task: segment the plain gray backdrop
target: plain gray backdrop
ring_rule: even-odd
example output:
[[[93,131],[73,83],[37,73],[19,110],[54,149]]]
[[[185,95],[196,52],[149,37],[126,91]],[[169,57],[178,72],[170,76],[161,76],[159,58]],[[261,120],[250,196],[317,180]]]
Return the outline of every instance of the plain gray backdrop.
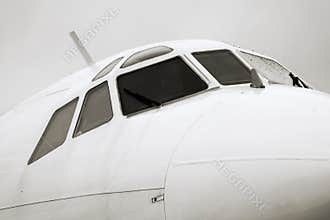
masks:
[[[76,30],[79,35],[88,39],[87,47],[94,59],[99,60],[128,48],[160,41],[184,39],[208,39],[221,41],[262,53],[275,58],[315,87],[320,90],[330,92],[330,64],[329,60],[330,40],[330,1],[326,0],[226,0],[205,1],[199,0],[191,1],[185,0],[149,1],[145,0],[133,1],[122,0],[118,1],[104,0],[84,1],[74,0],[70,1],[66,0],[49,1],[39,0],[2,0],[0,10],[0,92],[1,96],[0,113],[5,112],[16,104],[60,79],[84,67],[85,63],[80,55],[74,56],[69,63],[64,57],[65,52],[74,46],[68,32]],[[116,10],[116,15],[102,24],[102,17],[107,16],[108,10]],[[88,34],[91,30],[94,34]]]

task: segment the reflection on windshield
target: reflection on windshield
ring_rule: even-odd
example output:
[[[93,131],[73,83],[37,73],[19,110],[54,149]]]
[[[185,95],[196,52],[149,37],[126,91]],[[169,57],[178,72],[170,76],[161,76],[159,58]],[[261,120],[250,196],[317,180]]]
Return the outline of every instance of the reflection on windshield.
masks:
[[[270,83],[275,83],[279,84],[292,85],[292,80],[290,76],[289,77],[290,72],[285,68],[275,61],[270,59],[241,51],[240,53],[245,60],[254,68],[258,71],[257,72],[270,81]]]

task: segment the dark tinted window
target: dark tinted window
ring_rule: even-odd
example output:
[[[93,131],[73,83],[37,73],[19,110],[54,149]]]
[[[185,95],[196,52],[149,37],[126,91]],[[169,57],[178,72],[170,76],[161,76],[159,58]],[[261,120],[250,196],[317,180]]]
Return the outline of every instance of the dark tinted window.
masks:
[[[85,97],[84,101],[79,117],[75,131],[74,137],[78,136],[99,126],[111,120],[113,115],[110,96],[108,84],[109,83],[105,82],[88,91]]]
[[[163,103],[198,92],[207,88],[207,84],[198,77],[185,63],[181,58],[176,57],[126,74],[119,76],[117,80],[123,114],[125,115],[137,112],[154,106],[158,106]]]
[[[251,79],[250,72],[238,58],[228,50],[219,50],[215,51],[197,52],[192,54],[212,75],[217,79],[220,84],[227,85],[239,84],[246,83],[250,83]]]
[[[59,109],[53,114],[34,151],[28,163],[30,164],[37,160],[41,158],[63,144],[67,136],[76,106],[77,104],[78,98],[75,99]]]

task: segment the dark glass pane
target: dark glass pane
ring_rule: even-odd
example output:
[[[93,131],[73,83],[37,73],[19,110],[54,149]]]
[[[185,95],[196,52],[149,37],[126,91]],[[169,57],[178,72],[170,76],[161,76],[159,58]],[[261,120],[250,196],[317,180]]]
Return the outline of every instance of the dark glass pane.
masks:
[[[80,113],[78,122],[75,130],[74,137],[78,136],[99,126],[111,120],[113,116],[111,101],[108,84],[109,83],[105,82],[101,84],[88,91],[85,97],[83,105]]]
[[[199,76],[189,68],[181,58],[176,57],[132,72],[119,76],[117,80],[123,114],[125,115],[137,112],[173,100],[201,91],[207,88],[207,84],[199,78]]]
[[[78,101],[78,97],[72,101],[56,111],[52,116],[33,153],[28,163],[30,164],[37,160],[41,158],[63,144],[67,136],[68,131],[70,127],[75,109]]]
[[[251,79],[250,72],[238,58],[228,50],[219,50],[215,51],[197,52],[192,54],[212,75],[217,79],[220,84],[227,85],[241,84],[246,83],[250,83]]]

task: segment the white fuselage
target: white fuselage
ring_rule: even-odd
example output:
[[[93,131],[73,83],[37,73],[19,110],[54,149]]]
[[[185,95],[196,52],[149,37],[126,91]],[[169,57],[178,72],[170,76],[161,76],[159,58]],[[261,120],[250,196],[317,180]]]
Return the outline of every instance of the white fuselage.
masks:
[[[221,87],[205,73],[200,75],[208,80],[209,90],[127,117],[122,114],[116,87],[116,77],[137,67],[126,70],[120,70],[99,81],[90,83],[91,76],[87,76],[93,68],[87,68],[32,98],[0,118],[0,176],[0,220],[43,220],[47,219],[66,220],[115,220],[119,219],[154,220],[235,220],[239,219],[270,220],[302,220],[306,219],[325,220],[330,219],[330,96],[317,91],[268,83],[264,89],[251,88],[249,84]],[[72,138],[84,94],[103,80],[108,80],[113,111],[113,117],[110,122],[76,138]],[[79,95],[79,100],[67,138],[63,145],[39,160],[29,165],[27,163],[51,115],[56,109]],[[178,54],[197,49],[190,42],[176,50]],[[201,48],[224,48],[224,44],[206,43]],[[95,66],[99,69],[109,60]],[[158,60],[140,64],[146,66]],[[193,63],[190,68],[199,66]],[[190,59],[188,54],[184,59]]]

